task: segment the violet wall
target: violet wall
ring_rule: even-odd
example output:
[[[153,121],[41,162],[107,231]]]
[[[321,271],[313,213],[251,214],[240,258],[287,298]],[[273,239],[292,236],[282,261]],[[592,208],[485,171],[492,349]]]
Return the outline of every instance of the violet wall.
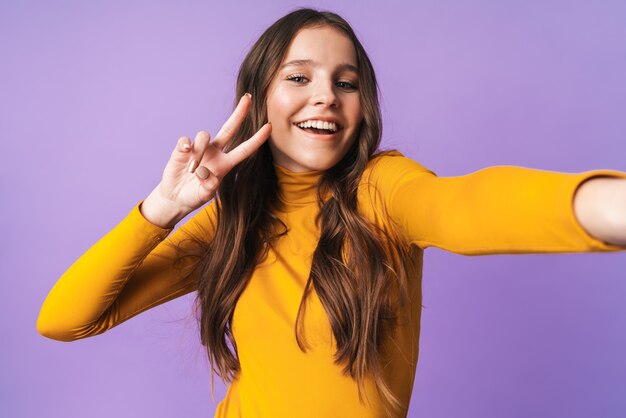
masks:
[[[626,170],[626,1],[608,1],[406,1],[227,2],[9,1],[0,3],[0,218],[0,310],[0,417],[211,417],[225,389],[217,382],[216,403],[211,402],[209,373],[190,312],[191,295],[147,312],[101,336],[66,344],[39,337],[34,324],[48,290],[71,263],[154,188],[177,137],[204,129],[216,133],[232,107],[236,70],[248,48],[269,24],[298,5],[335,10],[352,23],[373,60],[380,81],[384,118],[384,147],[395,147],[444,177],[465,174],[490,165],[514,165],[569,172],[601,168]],[[565,417],[626,417],[626,257],[624,253],[466,257],[428,248],[425,257],[421,352],[410,412],[410,417]]]

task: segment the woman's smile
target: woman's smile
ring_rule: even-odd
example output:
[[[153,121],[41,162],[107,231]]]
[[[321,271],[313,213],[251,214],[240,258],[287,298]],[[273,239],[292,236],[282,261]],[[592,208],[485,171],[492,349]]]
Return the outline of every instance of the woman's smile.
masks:
[[[315,117],[295,124],[294,125],[308,136],[317,140],[334,140],[339,138],[339,132],[344,128],[337,122],[335,118],[325,118]]]

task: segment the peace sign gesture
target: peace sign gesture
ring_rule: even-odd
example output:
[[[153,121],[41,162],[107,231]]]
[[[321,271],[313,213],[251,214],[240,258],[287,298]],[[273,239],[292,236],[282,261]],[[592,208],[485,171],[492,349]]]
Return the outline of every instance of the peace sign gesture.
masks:
[[[164,170],[161,182],[144,201],[140,208],[145,218],[152,223],[163,228],[171,228],[189,213],[211,200],[214,196],[223,177],[235,166],[258,150],[271,134],[271,127],[269,123],[260,128],[252,137],[227,153],[222,152],[225,146],[240,126],[252,104],[251,95],[246,94],[240,100],[234,111],[212,141],[208,132],[204,131],[198,132],[192,144],[189,138],[184,136],[180,138]]]

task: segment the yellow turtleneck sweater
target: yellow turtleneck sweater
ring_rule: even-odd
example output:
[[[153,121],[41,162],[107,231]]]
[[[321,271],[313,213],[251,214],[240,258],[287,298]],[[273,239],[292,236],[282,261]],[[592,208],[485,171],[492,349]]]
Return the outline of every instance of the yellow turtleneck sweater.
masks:
[[[385,228],[391,228],[390,218],[413,245],[413,260],[419,273],[410,282],[411,301],[400,314],[407,319],[386,347],[385,360],[385,378],[390,387],[408,407],[417,363],[421,302],[421,273],[423,250],[431,246],[466,255],[510,253],[617,251],[626,248],[606,244],[590,236],[580,225],[574,215],[572,202],[576,187],[592,176],[626,177],[626,173],[608,170],[569,174],[509,166],[490,167],[464,176],[440,177],[396,151],[370,161],[362,179],[358,196],[359,210],[371,221]],[[319,238],[319,228],[314,221],[317,211],[316,188],[321,172],[297,173],[275,166],[285,210],[277,214],[289,228],[289,233],[279,239],[275,248],[255,270],[234,311],[233,331],[237,344],[241,371],[218,406],[216,417],[280,418],[285,417],[382,417],[383,413],[372,382],[368,382],[366,394],[371,403],[359,403],[356,382],[342,374],[342,366],[333,362],[335,342],[323,308],[313,288],[304,319],[306,337],[312,349],[303,354],[296,342],[293,326],[310,269],[312,255]],[[179,243],[188,233],[209,240],[215,228],[215,205],[211,202],[175,232],[152,225],[140,213],[139,202],[122,221],[75,262],[56,283],[42,306],[37,326],[42,335],[62,341],[70,341],[99,334],[148,309],[195,290],[193,282],[172,265],[174,253],[167,243]]]

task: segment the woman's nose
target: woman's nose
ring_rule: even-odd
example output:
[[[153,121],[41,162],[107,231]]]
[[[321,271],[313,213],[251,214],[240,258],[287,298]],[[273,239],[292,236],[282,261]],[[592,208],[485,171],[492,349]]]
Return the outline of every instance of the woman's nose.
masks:
[[[318,82],[314,87],[310,100],[313,105],[325,105],[331,107],[336,107],[339,105],[339,101],[335,91],[333,83],[327,82]]]

